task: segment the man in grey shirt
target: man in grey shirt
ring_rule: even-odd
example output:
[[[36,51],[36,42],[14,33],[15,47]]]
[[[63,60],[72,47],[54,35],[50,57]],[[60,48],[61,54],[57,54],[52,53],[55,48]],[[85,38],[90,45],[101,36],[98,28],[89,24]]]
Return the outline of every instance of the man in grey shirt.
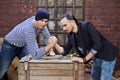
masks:
[[[29,18],[16,26],[15,27],[15,28],[6,35],[4,40],[2,46],[0,54],[0,80],[4,80],[4,77],[3,77],[7,71],[11,63],[15,56],[18,56],[19,60],[20,59],[24,56],[28,54],[31,54],[34,59],[38,59],[43,56],[51,49],[52,49],[55,44],[54,42],[57,42],[57,39],[55,39],[54,38],[53,43],[47,45],[48,41],[48,39],[50,36],[50,34],[46,26],[48,24],[49,16],[50,16],[49,12],[45,9],[42,9],[37,11],[36,15]],[[36,37],[41,31],[43,36],[43,37],[45,41],[46,46],[44,47],[39,48],[38,45],[36,38]]]

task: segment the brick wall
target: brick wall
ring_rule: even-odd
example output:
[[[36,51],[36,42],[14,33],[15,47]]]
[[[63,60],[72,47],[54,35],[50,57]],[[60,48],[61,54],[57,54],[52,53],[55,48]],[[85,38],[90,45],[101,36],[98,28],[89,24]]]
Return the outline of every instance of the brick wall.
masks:
[[[13,27],[14,29],[14,26],[18,24],[18,23],[31,16],[35,14],[36,10],[36,6],[37,2],[36,1],[38,0],[1,0],[0,3],[0,37],[4,37],[4,35],[8,33]]]
[[[120,49],[120,0],[85,0],[85,20],[90,21],[94,24],[97,28],[104,36],[105,37],[111,42],[115,45]],[[119,55],[115,69],[116,70],[120,70],[120,53],[119,51]]]

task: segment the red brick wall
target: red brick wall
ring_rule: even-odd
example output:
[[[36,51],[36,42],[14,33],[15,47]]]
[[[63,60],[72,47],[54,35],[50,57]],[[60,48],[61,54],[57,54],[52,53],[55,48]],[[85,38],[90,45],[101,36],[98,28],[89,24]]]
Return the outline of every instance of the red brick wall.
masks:
[[[94,24],[97,28],[104,36],[105,37],[111,42],[115,45],[120,49],[120,0],[85,0],[85,20],[90,21]],[[120,70],[120,53],[119,51],[119,55],[115,69],[116,70]]]
[[[1,0],[0,3],[0,37],[4,37],[4,35],[8,33],[11,29],[15,27],[15,25],[19,24],[18,23],[31,16],[34,15],[35,11],[36,12],[37,1],[36,3],[37,0]]]

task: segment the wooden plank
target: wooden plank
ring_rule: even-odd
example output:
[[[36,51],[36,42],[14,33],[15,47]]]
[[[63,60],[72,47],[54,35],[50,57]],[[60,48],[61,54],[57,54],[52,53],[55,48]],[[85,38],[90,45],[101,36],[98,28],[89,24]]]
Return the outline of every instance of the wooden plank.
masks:
[[[41,76],[39,75],[46,76],[44,75],[48,76],[46,75],[52,76],[56,75],[57,76],[73,76],[73,70],[68,70],[64,69],[60,70],[56,69],[58,70],[54,69],[55,70],[43,69],[44,70],[40,69],[42,70],[35,69],[33,70],[29,70],[29,74],[32,75],[37,75]],[[18,74],[22,76],[26,75],[25,70],[19,70]],[[78,73],[76,73],[80,76],[83,76],[84,72],[85,71],[78,71]]]
[[[73,77],[71,76],[58,76],[60,77],[54,76],[30,76],[30,80],[73,80]]]
[[[71,59],[56,59],[46,60],[40,59],[38,60],[30,60],[29,63],[73,63]]]
[[[32,63],[34,64],[29,64],[29,69],[73,69],[73,64],[40,64]],[[79,64],[79,70],[84,70],[85,69],[84,64]],[[20,62],[19,69],[24,69],[24,65],[25,64],[21,63]]]
[[[73,64],[45,64],[47,63],[43,64],[44,63],[40,64],[30,63],[29,65],[29,69],[73,69]]]
[[[24,67],[24,63],[19,63],[18,67],[20,71],[21,70],[22,70],[26,69]]]
[[[18,80],[26,80],[26,76],[25,75],[23,76],[19,75],[18,78]]]
[[[27,66],[30,66],[28,65],[28,62],[25,62],[25,63],[19,63],[19,67],[18,67],[18,78],[20,78],[19,80],[22,80],[22,79],[29,80],[29,69],[25,70],[25,65],[27,63]],[[21,79],[21,78],[23,78]]]
[[[79,67],[78,70],[84,70],[85,72],[85,64],[83,62],[81,65],[81,63],[77,66]]]
[[[19,75],[24,76],[26,75],[25,70],[19,70],[18,73]]]
[[[73,69],[73,64],[72,63],[68,64],[61,64],[63,63],[59,64],[48,64],[44,63],[46,64],[42,63],[39,64],[35,63],[29,63],[29,69]],[[79,64],[79,70],[84,70],[84,64]],[[24,69],[24,63],[20,63],[19,67],[21,68],[19,69]]]
[[[32,75],[33,76],[37,75],[38,76],[73,76],[73,70],[63,70],[65,69],[61,70],[56,69],[52,70],[45,69],[41,70],[30,70],[30,77]]]

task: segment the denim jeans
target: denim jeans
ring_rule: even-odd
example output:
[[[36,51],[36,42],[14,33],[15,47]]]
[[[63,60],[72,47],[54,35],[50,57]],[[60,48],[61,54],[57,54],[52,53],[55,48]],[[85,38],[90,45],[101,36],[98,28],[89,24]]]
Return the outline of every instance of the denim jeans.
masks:
[[[116,61],[116,59],[115,59],[111,61],[106,61],[101,59],[95,58],[94,57],[92,69],[91,75],[92,73],[93,80],[112,80],[112,75]]]
[[[0,54],[0,80],[4,80],[3,77],[6,73],[15,56],[19,56],[17,57],[20,58],[26,55],[27,54],[23,52],[23,47],[17,47],[13,45],[12,45],[5,40],[4,39],[2,46]],[[25,50],[24,49],[24,51],[25,51]]]

